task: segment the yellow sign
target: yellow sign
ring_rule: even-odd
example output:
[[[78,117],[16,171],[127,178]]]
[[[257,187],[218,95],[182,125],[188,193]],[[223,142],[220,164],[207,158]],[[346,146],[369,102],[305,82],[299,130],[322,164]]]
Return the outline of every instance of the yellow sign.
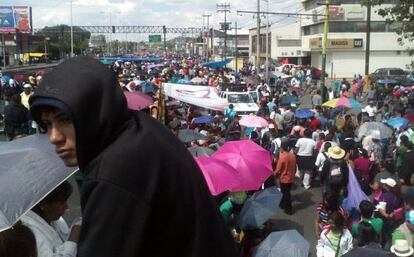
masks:
[[[345,49],[362,48],[363,44],[363,39],[328,39],[327,45],[327,49]],[[322,47],[322,38],[313,38],[309,40],[309,45],[311,49],[321,49]]]

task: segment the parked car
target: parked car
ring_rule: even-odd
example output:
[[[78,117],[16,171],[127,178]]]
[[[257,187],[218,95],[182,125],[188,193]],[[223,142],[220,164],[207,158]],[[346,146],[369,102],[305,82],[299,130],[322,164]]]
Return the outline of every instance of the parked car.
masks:
[[[276,71],[282,72],[286,69],[284,68],[291,70],[289,69],[296,68],[297,65],[295,64],[284,64],[275,68]]]
[[[405,81],[407,76],[403,69],[397,68],[379,68],[381,69],[377,69],[374,73],[370,74],[370,77],[371,81],[378,83],[376,84],[383,82],[383,83],[392,84],[400,84],[400,85]]]

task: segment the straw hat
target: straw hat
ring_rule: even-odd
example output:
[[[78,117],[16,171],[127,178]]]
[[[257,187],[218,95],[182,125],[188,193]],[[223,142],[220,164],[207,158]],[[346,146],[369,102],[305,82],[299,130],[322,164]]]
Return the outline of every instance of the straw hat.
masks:
[[[333,146],[328,149],[328,153],[331,158],[334,159],[342,159],[344,158],[346,153],[345,152],[345,151],[338,146]]]
[[[414,254],[414,249],[408,244],[407,240],[395,240],[394,246],[393,244],[389,250],[397,256],[403,256],[401,257],[408,256],[412,256],[413,252]]]

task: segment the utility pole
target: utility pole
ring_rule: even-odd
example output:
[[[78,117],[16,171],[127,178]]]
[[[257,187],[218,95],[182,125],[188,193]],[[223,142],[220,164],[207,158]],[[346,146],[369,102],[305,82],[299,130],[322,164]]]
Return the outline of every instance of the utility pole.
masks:
[[[322,46],[322,69],[321,86],[322,98],[322,102],[326,102],[326,96],[327,92],[326,85],[326,76],[325,78],[326,70],[326,54],[328,37],[329,25],[329,0],[325,0],[325,4],[324,2],[325,7],[324,16],[325,14],[324,23],[323,39]]]
[[[257,0],[257,12],[256,16],[257,20],[257,32],[256,49],[256,71],[258,72],[260,64],[260,27],[261,23],[260,18],[261,13],[260,10],[260,0]]]
[[[224,13],[224,24],[222,30],[224,30],[224,46],[223,55],[223,59],[226,59],[227,55],[227,34],[228,27],[227,20],[227,13],[230,13],[230,4],[228,3],[224,3],[222,4],[217,4],[217,13]]]
[[[235,69],[237,73],[238,71],[238,32],[237,34],[238,30],[239,29],[242,29],[240,28],[238,28],[237,22],[235,22]]]
[[[167,51],[166,36],[167,30],[165,24],[163,27],[163,38],[164,52],[166,55]]]
[[[5,47],[6,49],[5,38],[4,33],[2,33],[2,46],[3,62],[3,72],[6,68],[6,51]],[[29,58],[30,60],[30,57]]]
[[[207,23],[206,32],[204,32],[206,35],[205,53],[205,57],[206,61],[209,61],[209,30],[210,32],[209,25],[209,19],[211,16],[212,15],[208,12],[206,12],[203,14],[203,18],[206,18],[207,18]],[[204,19],[203,19],[203,23],[204,23]]]
[[[368,0],[367,3],[367,16],[366,35],[366,41],[365,60],[365,84],[364,91],[368,90],[370,82],[369,79],[369,73],[370,53],[370,43],[371,23],[371,0]]]
[[[269,15],[266,15],[266,20],[267,18],[266,25],[266,57],[265,70],[266,68],[265,74],[266,82],[269,86]],[[267,6],[267,12],[269,12],[269,0],[266,0]]]
[[[73,1],[71,0],[70,5],[70,25],[71,29],[70,27],[71,39],[71,52],[70,57],[73,58],[74,56],[74,51],[73,34],[73,3],[72,3]]]

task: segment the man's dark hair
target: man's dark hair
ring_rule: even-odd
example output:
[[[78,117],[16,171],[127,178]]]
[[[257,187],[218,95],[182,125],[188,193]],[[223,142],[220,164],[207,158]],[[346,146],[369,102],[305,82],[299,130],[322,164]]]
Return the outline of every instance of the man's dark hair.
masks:
[[[284,151],[288,151],[289,147],[289,142],[285,140],[282,140],[280,148],[284,150]]]
[[[324,145],[324,151],[327,152],[328,150],[332,145],[330,142],[326,142]]]
[[[369,201],[368,200],[364,200],[360,203],[359,207],[361,215],[363,218],[368,219],[372,218],[373,213],[374,209],[374,205]]]
[[[34,235],[30,228],[24,225],[19,221],[11,228],[7,230],[0,233],[0,256],[15,257],[37,257],[36,240]]]
[[[64,181],[63,183],[56,188],[50,193],[40,202],[32,209],[33,211],[43,218],[44,218],[43,211],[41,207],[44,203],[53,203],[58,202],[67,201],[73,191],[73,187],[72,186],[68,181]]]
[[[337,211],[333,211],[328,217],[330,218],[327,218],[333,221],[336,228],[342,230],[345,226],[346,222],[344,217]]]
[[[311,138],[312,136],[312,130],[311,130],[308,128],[306,128],[304,132],[304,136],[307,138]]]
[[[401,135],[400,137],[401,143],[406,144],[408,141],[409,143],[409,138],[405,135]]]
[[[358,243],[360,247],[365,246],[371,243],[378,243],[379,241],[379,237],[373,227],[372,224],[366,221],[362,221],[360,224],[359,231],[359,238]]]

